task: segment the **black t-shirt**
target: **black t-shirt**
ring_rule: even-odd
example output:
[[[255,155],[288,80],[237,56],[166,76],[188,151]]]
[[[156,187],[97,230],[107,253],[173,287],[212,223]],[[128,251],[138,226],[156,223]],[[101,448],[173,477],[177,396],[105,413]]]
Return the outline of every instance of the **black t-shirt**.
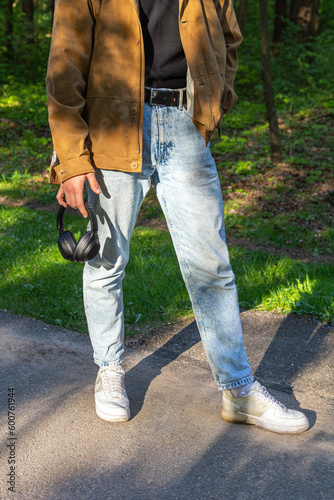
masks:
[[[141,25],[144,39],[145,57],[145,85],[149,87],[158,88],[184,88],[186,85],[186,79],[187,65],[180,37],[178,20],[179,0],[139,0]]]

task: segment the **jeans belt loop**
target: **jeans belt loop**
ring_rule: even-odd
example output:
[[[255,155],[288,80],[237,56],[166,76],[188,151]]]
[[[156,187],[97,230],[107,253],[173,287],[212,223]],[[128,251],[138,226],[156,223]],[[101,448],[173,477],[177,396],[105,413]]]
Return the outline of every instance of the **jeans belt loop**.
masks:
[[[179,107],[178,105],[179,110],[182,110],[183,106],[183,91],[184,93],[183,89],[179,89]]]
[[[153,104],[152,100],[154,96],[153,93],[154,89],[152,87],[150,90],[150,98],[149,103],[151,107]]]

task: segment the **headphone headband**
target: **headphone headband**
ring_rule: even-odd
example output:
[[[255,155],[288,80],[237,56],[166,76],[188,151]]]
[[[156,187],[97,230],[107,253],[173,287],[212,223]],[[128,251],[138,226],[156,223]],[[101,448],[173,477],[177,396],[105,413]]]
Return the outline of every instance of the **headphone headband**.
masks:
[[[94,210],[92,206],[89,202],[85,201],[84,202],[85,206],[87,210],[91,224],[91,233],[96,234],[97,234],[98,228],[97,218]],[[61,232],[64,232],[64,216],[66,209],[67,208],[61,205],[58,212],[57,219],[57,230]]]

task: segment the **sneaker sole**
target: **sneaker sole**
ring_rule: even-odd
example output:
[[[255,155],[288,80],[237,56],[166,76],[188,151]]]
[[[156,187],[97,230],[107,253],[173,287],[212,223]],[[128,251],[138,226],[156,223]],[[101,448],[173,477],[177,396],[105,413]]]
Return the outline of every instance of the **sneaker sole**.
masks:
[[[289,428],[272,425],[259,417],[257,417],[243,413],[234,414],[222,409],[221,412],[221,416],[223,420],[232,423],[246,424],[253,425],[260,427],[273,432],[279,433],[294,434],[306,431],[309,427],[309,422],[304,422],[304,424],[298,427],[294,428]]]
[[[104,413],[97,409],[96,408],[96,413],[99,418],[105,421],[112,422],[125,422],[130,420],[130,412],[128,412],[128,415],[120,416],[112,416]]]

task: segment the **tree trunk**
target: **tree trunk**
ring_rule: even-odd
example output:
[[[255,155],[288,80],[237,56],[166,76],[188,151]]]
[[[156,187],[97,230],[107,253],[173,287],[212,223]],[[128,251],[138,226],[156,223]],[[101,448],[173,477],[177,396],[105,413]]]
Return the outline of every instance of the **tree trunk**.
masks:
[[[22,0],[22,12],[25,14],[28,21],[33,22],[34,12],[34,1],[32,0]]]
[[[244,28],[247,15],[248,1],[249,0],[240,0],[240,5],[239,5],[237,17],[240,30],[243,35],[244,32]]]
[[[270,64],[270,45],[269,41],[268,18],[267,0],[259,0],[260,12],[261,34],[262,58],[262,75],[265,101],[270,134],[271,156],[273,163],[278,163],[282,161],[282,156],[280,136],[277,116],[273,91]]]
[[[28,43],[34,43],[35,41],[34,18],[34,0],[22,0],[22,10],[24,18],[26,39]]]
[[[296,24],[300,26],[302,34],[302,38],[307,41],[310,36],[317,36],[319,29],[319,8],[320,0],[291,0],[290,9],[290,20]]]
[[[275,0],[275,11],[274,28],[273,41],[274,45],[282,41],[282,34],[285,28],[288,14],[288,4],[287,0]]]
[[[8,59],[12,59],[13,55],[13,0],[7,0],[6,24],[6,41],[7,57]]]
[[[317,36],[319,32],[319,14],[320,0],[313,0],[312,6],[311,23],[310,28],[310,32],[311,36]]]

